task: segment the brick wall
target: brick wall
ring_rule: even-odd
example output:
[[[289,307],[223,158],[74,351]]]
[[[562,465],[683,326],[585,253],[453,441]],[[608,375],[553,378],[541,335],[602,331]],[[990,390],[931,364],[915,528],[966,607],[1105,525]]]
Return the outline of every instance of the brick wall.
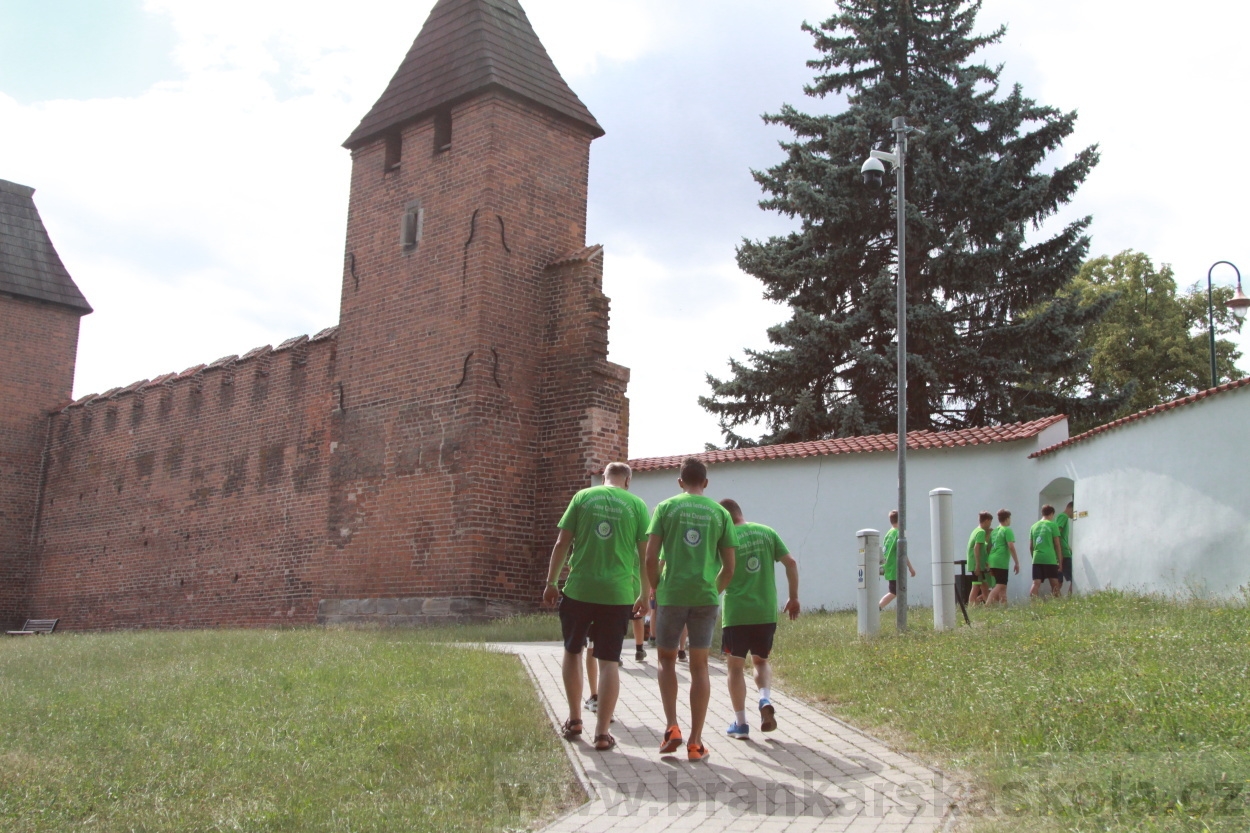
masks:
[[[31,583],[30,616],[62,617],[67,628],[249,626],[315,621],[320,556],[324,544],[335,353],[333,330],[292,340],[273,350],[261,348],[240,359],[233,357],[75,404],[54,416],[44,500],[38,532],[40,555]]]
[[[488,92],[453,108],[451,149],[435,150],[432,118],[403,128],[399,166],[386,166],[386,140],[355,149],[338,330],[134,385],[74,404],[42,422],[40,439],[51,431],[36,567],[27,579],[26,615],[63,617],[66,628],[161,627],[374,621],[402,624],[499,615],[536,606],[556,521],[570,496],[611,460],[626,458],[628,370],[607,362],[608,301],[601,292],[602,260],[599,247],[584,248],[590,134],[585,129],[501,92]],[[420,209],[421,235],[415,246],[404,246],[405,215]]]
[[[27,595],[32,555],[32,535],[40,484],[49,412],[65,403],[71,395],[79,325],[79,313],[52,304],[0,296],[0,386],[5,400],[0,412],[0,623],[10,628],[28,616]]]

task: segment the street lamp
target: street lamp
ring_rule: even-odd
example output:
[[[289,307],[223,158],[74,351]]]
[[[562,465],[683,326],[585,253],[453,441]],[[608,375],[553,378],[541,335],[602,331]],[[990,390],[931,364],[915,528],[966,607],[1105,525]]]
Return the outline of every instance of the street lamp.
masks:
[[[893,152],[872,150],[860,170],[866,185],[877,187],[882,186],[885,170],[883,162],[888,162],[893,166],[896,177],[897,257],[897,376],[898,414],[896,444],[897,448],[899,532],[896,551],[897,600],[896,605],[896,627],[899,632],[905,631],[907,624],[907,571],[906,504],[907,393],[906,328],[906,280],[905,257],[906,233],[905,170],[907,137],[912,134],[923,136],[924,132],[907,125],[904,117],[895,117],[891,122],[896,141]]]
[[[1250,300],[1242,291],[1240,271],[1235,265],[1228,261],[1221,260],[1213,264],[1208,271],[1208,301],[1209,323],[1209,339],[1212,387],[1217,387],[1218,381],[1216,359],[1216,343],[1214,322],[1212,274],[1215,267],[1222,264],[1228,265],[1233,268],[1237,278],[1237,286],[1234,296],[1225,304],[1233,313],[1239,324],[1245,319]]]

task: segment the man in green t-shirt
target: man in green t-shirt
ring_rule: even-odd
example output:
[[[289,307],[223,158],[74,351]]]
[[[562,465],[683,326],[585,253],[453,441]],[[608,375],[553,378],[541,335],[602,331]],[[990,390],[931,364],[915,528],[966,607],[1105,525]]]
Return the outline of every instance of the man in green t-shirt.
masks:
[[[625,631],[631,617],[645,609],[651,588],[643,568],[648,512],[644,502],[627,491],[633,474],[626,463],[613,462],[604,469],[604,485],[581,490],[574,495],[558,525],[560,531],[551,556],[543,602],[549,606],[558,605],[565,650],[562,670],[570,714],[563,727],[564,738],[571,740],[582,733],[581,700],[583,681],[580,655],[588,640],[593,644],[593,654],[600,666],[594,747],[603,752],[616,745],[608,729],[619,693],[619,662]],[[556,585],[571,545],[573,552],[562,594]]]
[[[979,513],[979,524],[972,531],[969,537],[966,555],[966,565],[973,576],[968,601],[969,605],[986,602],[989,590],[987,586],[991,581],[988,569],[988,558],[990,546],[989,533],[993,519],[992,513],[984,511]]]
[[[1008,580],[1008,566],[1009,560],[1014,563],[1014,573],[1018,575],[1020,570],[1016,548],[1014,532],[1011,528],[1011,512],[1006,509],[1000,509],[997,514],[999,525],[992,533],[989,561],[990,572],[996,582],[986,602],[1007,605],[1006,595]]]
[[[769,660],[778,619],[775,563],[784,565],[788,584],[789,598],[784,608],[791,620],[796,619],[800,611],[797,564],[775,530],[762,524],[747,522],[738,503],[730,498],[719,502],[729,513],[736,529],[738,543],[735,552],[735,569],[733,578],[725,592],[722,608],[722,649],[727,661],[727,682],[736,720],[726,731],[731,738],[748,739],[749,731],[745,709],[746,687],[744,669],[747,652],[752,655],[755,682],[758,690],[762,732],[775,731],[777,724],[770,691],[772,672]]]
[[[897,590],[897,550],[899,514],[897,509],[890,511],[888,516],[891,527],[882,540],[882,576],[888,581],[888,589],[879,602],[879,609],[883,610],[896,598]],[[916,572],[908,557],[907,568],[911,577],[916,577]]]
[[[1071,533],[1071,523],[1074,517],[1074,503],[1069,501],[1064,510],[1056,515],[1055,522],[1058,529],[1063,556],[1063,561],[1060,580],[1067,583],[1067,595],[1071,596],[1073,591]]]
[[[677,653],[682,630],[687,628],[689,653],[691,729],[687,747],[689,761],[703,761],[710,753],[701,738],[710,696],[708,656],[719,606],[719,595],[729,584],[735,569],[736,531],[727,510],[703,494],[708,484],[706,466],[693,456],[684,461],[678,483],[683,493],[659,503],[652,515],[646,548],[646,569],[651,586],[655,587],[657,608],[655,629],[658,660],[658,681],[667,725],[660,750],[663,755],[675,752],[683,743],[676,712],[678,681],[676,671]]]
[[[1043,581],[1049,581],[1053,596],[1058,597],[1061,589],[1061,571],[1063,563],[1063,554],[1058,529],[1054,521],[1055,511],[1053,505],[1047,504],[1042,507],[1042,518],[1030,527],[1029,540],[1029,547],[1032,564],[1033,581],[1030,597],[1040,597],[1040,591]]]

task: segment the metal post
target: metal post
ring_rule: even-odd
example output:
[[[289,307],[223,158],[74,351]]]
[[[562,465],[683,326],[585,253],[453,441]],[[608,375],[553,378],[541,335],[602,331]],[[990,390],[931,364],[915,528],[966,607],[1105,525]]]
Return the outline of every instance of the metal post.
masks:
[[[1226,264],[1233,268],[1237,275],[1238,286],[1240,290],[1241,278],[1240,273],[1236,266],[1230,262],[1222,260],[1212,264],[1208,272],[1208,302],[1209,324],[1209,342],[1211,377],[1211,387],[1218,386],[1216,354],[1216,341],[1213,310],[1213,297],[1212,274],[1215,267],[1222,264]]]
[[[906,631],[908,606],[907,587],[908,569],[906,475],[907,424],[906,293],[906,233],[905,160],[908,129],[904,117],[896,117],[891,121],[896,137],[895,152],[897,156],[896,172],[897,258],[897,366],[898,410],[897,437],[899,533],[897,543],[897,581],[896,626],[899,633]]]
[[[933,596],[934,626],[935,631],[953,630],[956,625],[956,605],[954,581],[954,545],[953,491],[946,488],[930,490],[932,592]]]
[[[858,594],[857,598],[858,616],[858,634],[862,637],[874,636],[879,632],[880,622],[880,614],[878,606],[879,575],[881,567],[880,534],[876,529],[864,529],[857,532],[858,544]]]

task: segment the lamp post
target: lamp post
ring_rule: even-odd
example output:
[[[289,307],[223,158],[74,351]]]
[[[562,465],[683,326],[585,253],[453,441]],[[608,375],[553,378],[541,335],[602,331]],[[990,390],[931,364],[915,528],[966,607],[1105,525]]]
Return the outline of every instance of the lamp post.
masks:
[[[1233,268],[1237,278],[1237,286],[1234,296],[1225,304],[1233,313],[1239,323],[1245,320],[1250,300],[1242,291],[1241,278],[1239,270],[1234,264],[1228,261],[1222,260],[1213,264],[1208,271],[1208,302],[1209,324],[1209,341],[1211,372],[1211,386],[1215,388],[1219,384],[1218,380],[1216,358],[1216,342],[1214,320],[1212,274],[1215,267],[1222,264],[1228,265]]]
[[[893,166],[896,178],[897,254],[897,376],[898,412],[896,444],[897,448],[899,533],[896,548],[896,627],[899,632],[905,631],[907,626],[907,595],[906,476],[907,420],[906,299],[906,231],[905,164],[908,135],[924,136],[923,132],[907,125],[904,117],[896,117],[891,121],[896,143],[893,152],[872,150],[868,159],[862,164],[861,171],[865,184],[879,186],[883,183],[884,162],[888,162]]]

